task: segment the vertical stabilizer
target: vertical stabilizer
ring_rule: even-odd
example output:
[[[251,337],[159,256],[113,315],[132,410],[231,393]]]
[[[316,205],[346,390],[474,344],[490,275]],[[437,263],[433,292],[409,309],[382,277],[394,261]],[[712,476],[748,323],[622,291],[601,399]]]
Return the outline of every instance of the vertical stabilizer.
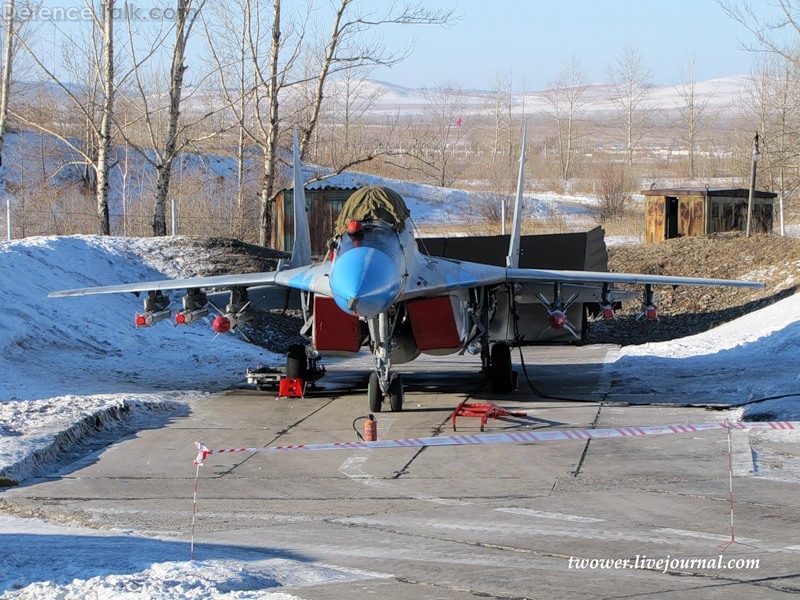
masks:
[[[308,221],[304,184],[297,131],[295,126],[293,134],[294,149],[293,154],[293,191],[294,241],[291,258],[286,265],[287,269],[304,266],[311,264],[311,252],[310,231]]]
[[[520,244],[521,223],[522,215],[522,205],[524,186],[524,167],[526,156],[525,152],[526,148],[526,124],[523,124],[521,154],[517,190],[513,215],[509,249],[505,264],[509,268],[519,268]]]

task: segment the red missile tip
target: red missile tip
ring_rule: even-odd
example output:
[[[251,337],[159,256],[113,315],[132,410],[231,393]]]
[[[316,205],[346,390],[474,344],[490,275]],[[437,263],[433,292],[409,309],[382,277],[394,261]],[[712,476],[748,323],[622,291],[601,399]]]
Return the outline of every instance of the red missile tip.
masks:
[[[230,319],[224,316],[217,316],[212,323],[213,330],[219,333],[225,333],[231,330],[231,323]]]
[[[135,319],[135,323],[136,327],[145,326],[147,321],[146,320],[146,316],[137,314]]]
[[[186,316],[182,313],[178,313],[175,318],[175,322],[178,324],[185,324],[186,320]]]
[[[567,319],[563,312],[559,311],[555,311],[549,315],[549,323],[551,328],[556,329],[561,329],[565,326]]]
[[[602,315],[604,319],[610,319],[614,318],[615,314],[613,308],[609,306],[610,307],[604,307],[603,310]]]

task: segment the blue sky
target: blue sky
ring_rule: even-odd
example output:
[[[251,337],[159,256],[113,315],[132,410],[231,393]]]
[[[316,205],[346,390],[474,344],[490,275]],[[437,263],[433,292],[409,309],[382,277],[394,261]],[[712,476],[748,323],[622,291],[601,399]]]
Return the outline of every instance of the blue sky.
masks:
[[[751,43],[751,35],[745,28],[728,17],[715,0],[458,0],[454,2],[427,0],[423,3],[429,7],[454,6],[461,19],[445,29],[437,26],[399,27],[383,30],[384,40],[393,47],[401,47],[412,38],[416,38],[414,54],[402,64],[374,71],[372,77],[409,87],[432,86],[452,78],[466,88],[490,89],[498,71],[512,71],[515,89],[541,89],[555,77],[573,54],[579,59],[591,83],[607,81],[607,67],[618,58],[626,44],[632,44],[640,50],[656,84],[677,84],[689,55],[695,55],[696,76],[699,80],[748,73],[754,59],[754,53],[741,49],[742,42]],[[762,14],[776,14],[766,0],[752,2]]]
[[[469,89],[490,89],[499,72],[511,72],[515,91],[544,89],[556,76],[573,55],[579,60],[591,84],[608,81],[608,67],[620,56],[626,44],[632,44],[641,52],[654,84],[671,85],[679,83],[689,56],[694,54],[697,80],[747,74],[753,64],[755,53],[742,49],[742,44],[752,43],[752,36],[744,27],[727,16],[716,0],[420,0],[428,8],[454,8],[458,18],[450,26],[387,26],[376,29],[389,49],[401,49],[414,42],[414,53],[400,65],[373,70],[370,77],[409,87],[430,87],[452,80]],[[284,0],[283,15],[286,21],[304,14],[306,4],[310,1],[323,32],[327,33],[330,25],[324,20],[330,17],[338,0]],[[171,0],[130,0],[136,10],[171,10],[174,4]],[[53,26],[44,26],[39,30],[40,44],[57,56],[61,46],[53,43]],[[50,9],[82,9],[83,0],[43,0],[42,7]],[[353,6],[378,13],[391,4],[392,0],[360,0]],[[771,0],[749,0],[762,16],[778,14]],[[56,25],[64,31],[76,31],[75,24],[60,22]],[[266,13],[270,13],[272,3],[261,0]],[[192,47],[201,43],[195,39],[190,46],[190,58],[194,58]],[[208,0],[224,7],[228,0]],[[117,27],[118,34],[125,32],[121,22]]]

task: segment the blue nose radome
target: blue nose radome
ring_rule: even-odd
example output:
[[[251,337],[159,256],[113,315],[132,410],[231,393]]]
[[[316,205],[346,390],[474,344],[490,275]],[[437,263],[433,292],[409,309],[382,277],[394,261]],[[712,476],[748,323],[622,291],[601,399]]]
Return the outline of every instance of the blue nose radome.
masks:
[[[338,256],[330,272],[330,285],[335,302],[344,311],[364,317],[373,317],[386,310],[395,302],[401,287],[401,277],[397,266],[392,258],[385,253],[374,248],[362,247],[352,249]]]

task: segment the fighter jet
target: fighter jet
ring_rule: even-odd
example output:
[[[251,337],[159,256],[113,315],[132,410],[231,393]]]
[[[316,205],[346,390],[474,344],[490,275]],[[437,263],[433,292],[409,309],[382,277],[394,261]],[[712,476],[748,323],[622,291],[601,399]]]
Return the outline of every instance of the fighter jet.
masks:
[[[228,333],[254,317],[252,298],[276,288],[298,291],[305,322],[301,331],[307,339],[306,356],[311,362],[321,355],[352,355],[367,347],[375,362],[368,382],[369,411],[378,412],[387,404],[392,411],[402,411],[404,393],[401,375],[392,371],[393,365],[409,362],[423,353],[436,354],[481,354],[481,369],[487,374],[494,392],[509,393],[516,387],[516,373],[512,370],[511,347],[523,343],[518,328],[518,312],[527,304],[543,304],[547,315],[546,327],[580,336],[566,314],[573,302],[598,302],[604,317],[612,318],[617,304],[639,295],[616,287],[619,283],[643,285],[641,319],[657,320],[653,285],[725,286],[759,288],[762,283],[747,281],[582,271],[519,268],[525,149],[524,133],[509,248],[504,267],[431,256],[419,249],[407,206],[400,195],[385,187],[369,186],[356,191],[343,206],[327,256],[320,262],[312,262],[310,237],[296,130],[294,137],[294,243],[291,259],[269,272],[130,283],[53,292],[49,298],[111,293],[146,293],[143,314],[136,314],[136,326],[149,326],[171,317],[169,290],[186,290],[174,322],[186,325],[213,314],[215,305],[208,296],[221,290],[230,295],[228,304],[211,323],[217,333]],[[304,372],[306,359],[290,352],[287,362],[296,375]]]

